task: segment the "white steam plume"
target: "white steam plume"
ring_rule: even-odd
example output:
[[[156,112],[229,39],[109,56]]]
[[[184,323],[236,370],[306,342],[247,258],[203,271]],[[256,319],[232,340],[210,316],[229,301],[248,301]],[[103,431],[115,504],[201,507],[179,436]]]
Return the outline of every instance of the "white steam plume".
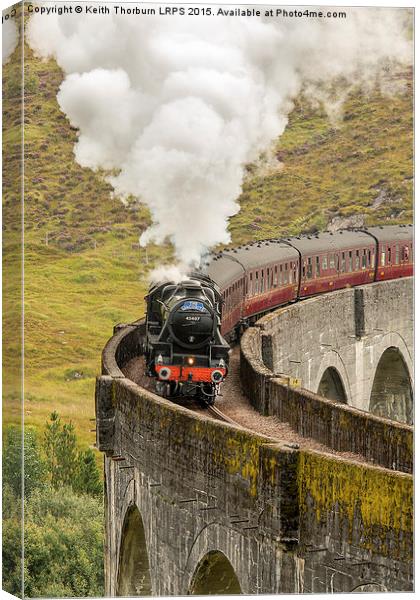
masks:
[[[4,65],[8,62],[18,43],[19,37],[19,33],[17,25],[13,18],[8,18],[10,19],[5,20],[2,26],[2,64]]]
[[[110,179],[119,197],[134,195],[149,206],[154,224],[141,237],[141,245],[153,241],[161,243],[168,237],[174,244],[177,257],[184,264],[196,264],[207,248],[230,241],[227,226],[228,218],[239,210],[236,200],[240,195],[244,164],[255,159],[284,129],[295,98],[302,91],[309,90],[313,101],[323,105],[335,117],[343,97],[354,86],[372,87],[386,78],[387,72],[397,65],[409,65],[412,59],[412,49],[406,26],[412,12],[404,9],[347,8],[347,19],[269,19],[225,17],[187,17],[94,15],[32,16],[27,31],[27,40],[41,57],[53,56],[66,74],[58,95],[59,105],[80,132],[74,153],[79,164],[93,168],[117,169],[119,174]],[[341,95],[338,100],[327,93],[328,87],[339,76]]]

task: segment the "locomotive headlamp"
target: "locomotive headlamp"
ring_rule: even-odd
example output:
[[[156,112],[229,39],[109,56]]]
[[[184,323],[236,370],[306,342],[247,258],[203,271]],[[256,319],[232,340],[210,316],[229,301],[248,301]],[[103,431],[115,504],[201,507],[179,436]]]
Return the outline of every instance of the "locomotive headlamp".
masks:
[[[167,367],[164,367],[160,369],[159,374],[160,379],[164,380],[168,380],[170,378],[171,374],[171,370]]]
[[[219,361],[219,362],[218,366],[222,368],[225,368],[226,364],[223,358],[222,357]]]
[[[163,364],[163,358],[161,354],[159,354],[157,358],[157,364],[159,364],[159,365]]]
[[[187,360],[187,364],[191,366],[193,366],[195,362],[195,361],[194,357],[188,357]]]
[[[188,339],[189,343],[194,343],[195,339],[195,337],[193,336],[189,336]]]
[[[211,379],[213,382],[214,383],[219,383],[222,381],[223,377],[223,373],[219,370],[214,370],[211,375]]]

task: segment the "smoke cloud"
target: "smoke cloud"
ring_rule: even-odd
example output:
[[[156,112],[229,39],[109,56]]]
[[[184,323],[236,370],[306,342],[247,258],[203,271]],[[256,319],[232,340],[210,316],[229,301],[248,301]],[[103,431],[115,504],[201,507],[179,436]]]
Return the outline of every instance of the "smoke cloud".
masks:
[[[18,43],[19,37],[19,33],[17,25],[15,21],[11,17],[10,19],[5,20],[2,26],[2,64],[4,65],[8,62]]]
[[[99,15],[32,16],[27,29],[27,40],[40,57],[55,57],[66,76],[57,95],[60,106],[80,133],[75,149],[76,160],[85,167],[113,170],[118,174],[109,178],[117,194],[123,199],[133,195],[150,207],[153,224],[140,238],[140,244],[172,240],[178,260],[187,265],[196,264],[206,250],[219,243],[229,243],[228,218],[237,212],[245,164],[256,159],[285,128],[296,96],[305,91],[313,103],[321,105],[336,121],[344,98],[356,85],[368,90],[378,84],[385,87],[396,66],[411,64],[412,48],[405,24],[412,14],[404,9],[347,8],[347,19],[269,19],[226,17],[187,17]],[[340,78],[340,94],[327,92],[336,78]]]

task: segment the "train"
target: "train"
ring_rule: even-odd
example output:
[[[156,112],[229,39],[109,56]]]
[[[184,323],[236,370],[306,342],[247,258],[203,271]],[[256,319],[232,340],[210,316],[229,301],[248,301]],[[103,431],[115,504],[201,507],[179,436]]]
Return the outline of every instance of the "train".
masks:
[[[147,375],[156,379],[156,392],[170,398],[179,395],[194,396],[202,403],[213,404],[228,373],[230,344],[239,338],[244,330],[266,313],[276,308],[319,294],[354,286],[413,275],[413,225],[389,225],[318,233],[293,237],[282,237],[256,241],[210,254],[202,263],[199,270],[190,274],[188,279],[179,283],[163,282],[152,287],[146,297],[146,348]]]

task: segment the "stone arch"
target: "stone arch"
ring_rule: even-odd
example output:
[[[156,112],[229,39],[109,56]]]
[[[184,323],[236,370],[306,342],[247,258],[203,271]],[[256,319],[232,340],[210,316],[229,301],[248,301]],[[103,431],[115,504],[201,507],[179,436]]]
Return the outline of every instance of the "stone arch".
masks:
[[[152,595],[152,584],[147,546],[143,521],[140,512],[135,504],[131,504],[126,513],[122,529],[119,556],[117,587],[116,596],[148,596]]]
[[[184,568],[184,574],[182,587],[184,595],[191,595],[192,583],[197,572],[197,568],[202,562],[204,558],[214,552],[220,552],[225,556],[231,565],[239,582],[240,589],[242,594],[255,594],[253,574],[247,569],[242,568],[244,564],[254,564],[258,562],[258,549],[252,545],[250,546],[246,537],[238,531],[220,524],[214,521],[206,524],[197,531],[190,547]]]
[[[337,402],[352,404],[351,399],[351,387],[350,382],[345,365],[338,353],[334,351],[327,352],[329,353],[324,354],[315,379],[313,384],[310,389],[314,392]],[[329,377],[331,384],[336,390],[336,397],[331,397],[323,394],[320,388],[324,385],[325,381],[324,377]]]
[[[395,346],[389,346],[382,354],[376,366],[372,383],[369,404],[369,409],[373,414],[405,423],[413,424],[413,394],[410,374],[408,366],[400,349]]]
[[[319,383],[317,393],[318,394],[333,401],[343,403],[347,403],[347,399],[343,383],[339,373],[334,367],[328,367],[324,372]]]
[[[366,582],[368,583],[361,584],[359,585],[355,588],[351,590],[351,593],[355,593],[376,592],[378,593],[383,592],[388,592],[389,590],[383,584],[375,582]]]
[[[242,592],[238,578],[231,563],[227,557],[222,551],[214,550],[209,552],[201,559],[196,568],[188,591],[189,595],[224,595],[241,594]]]

